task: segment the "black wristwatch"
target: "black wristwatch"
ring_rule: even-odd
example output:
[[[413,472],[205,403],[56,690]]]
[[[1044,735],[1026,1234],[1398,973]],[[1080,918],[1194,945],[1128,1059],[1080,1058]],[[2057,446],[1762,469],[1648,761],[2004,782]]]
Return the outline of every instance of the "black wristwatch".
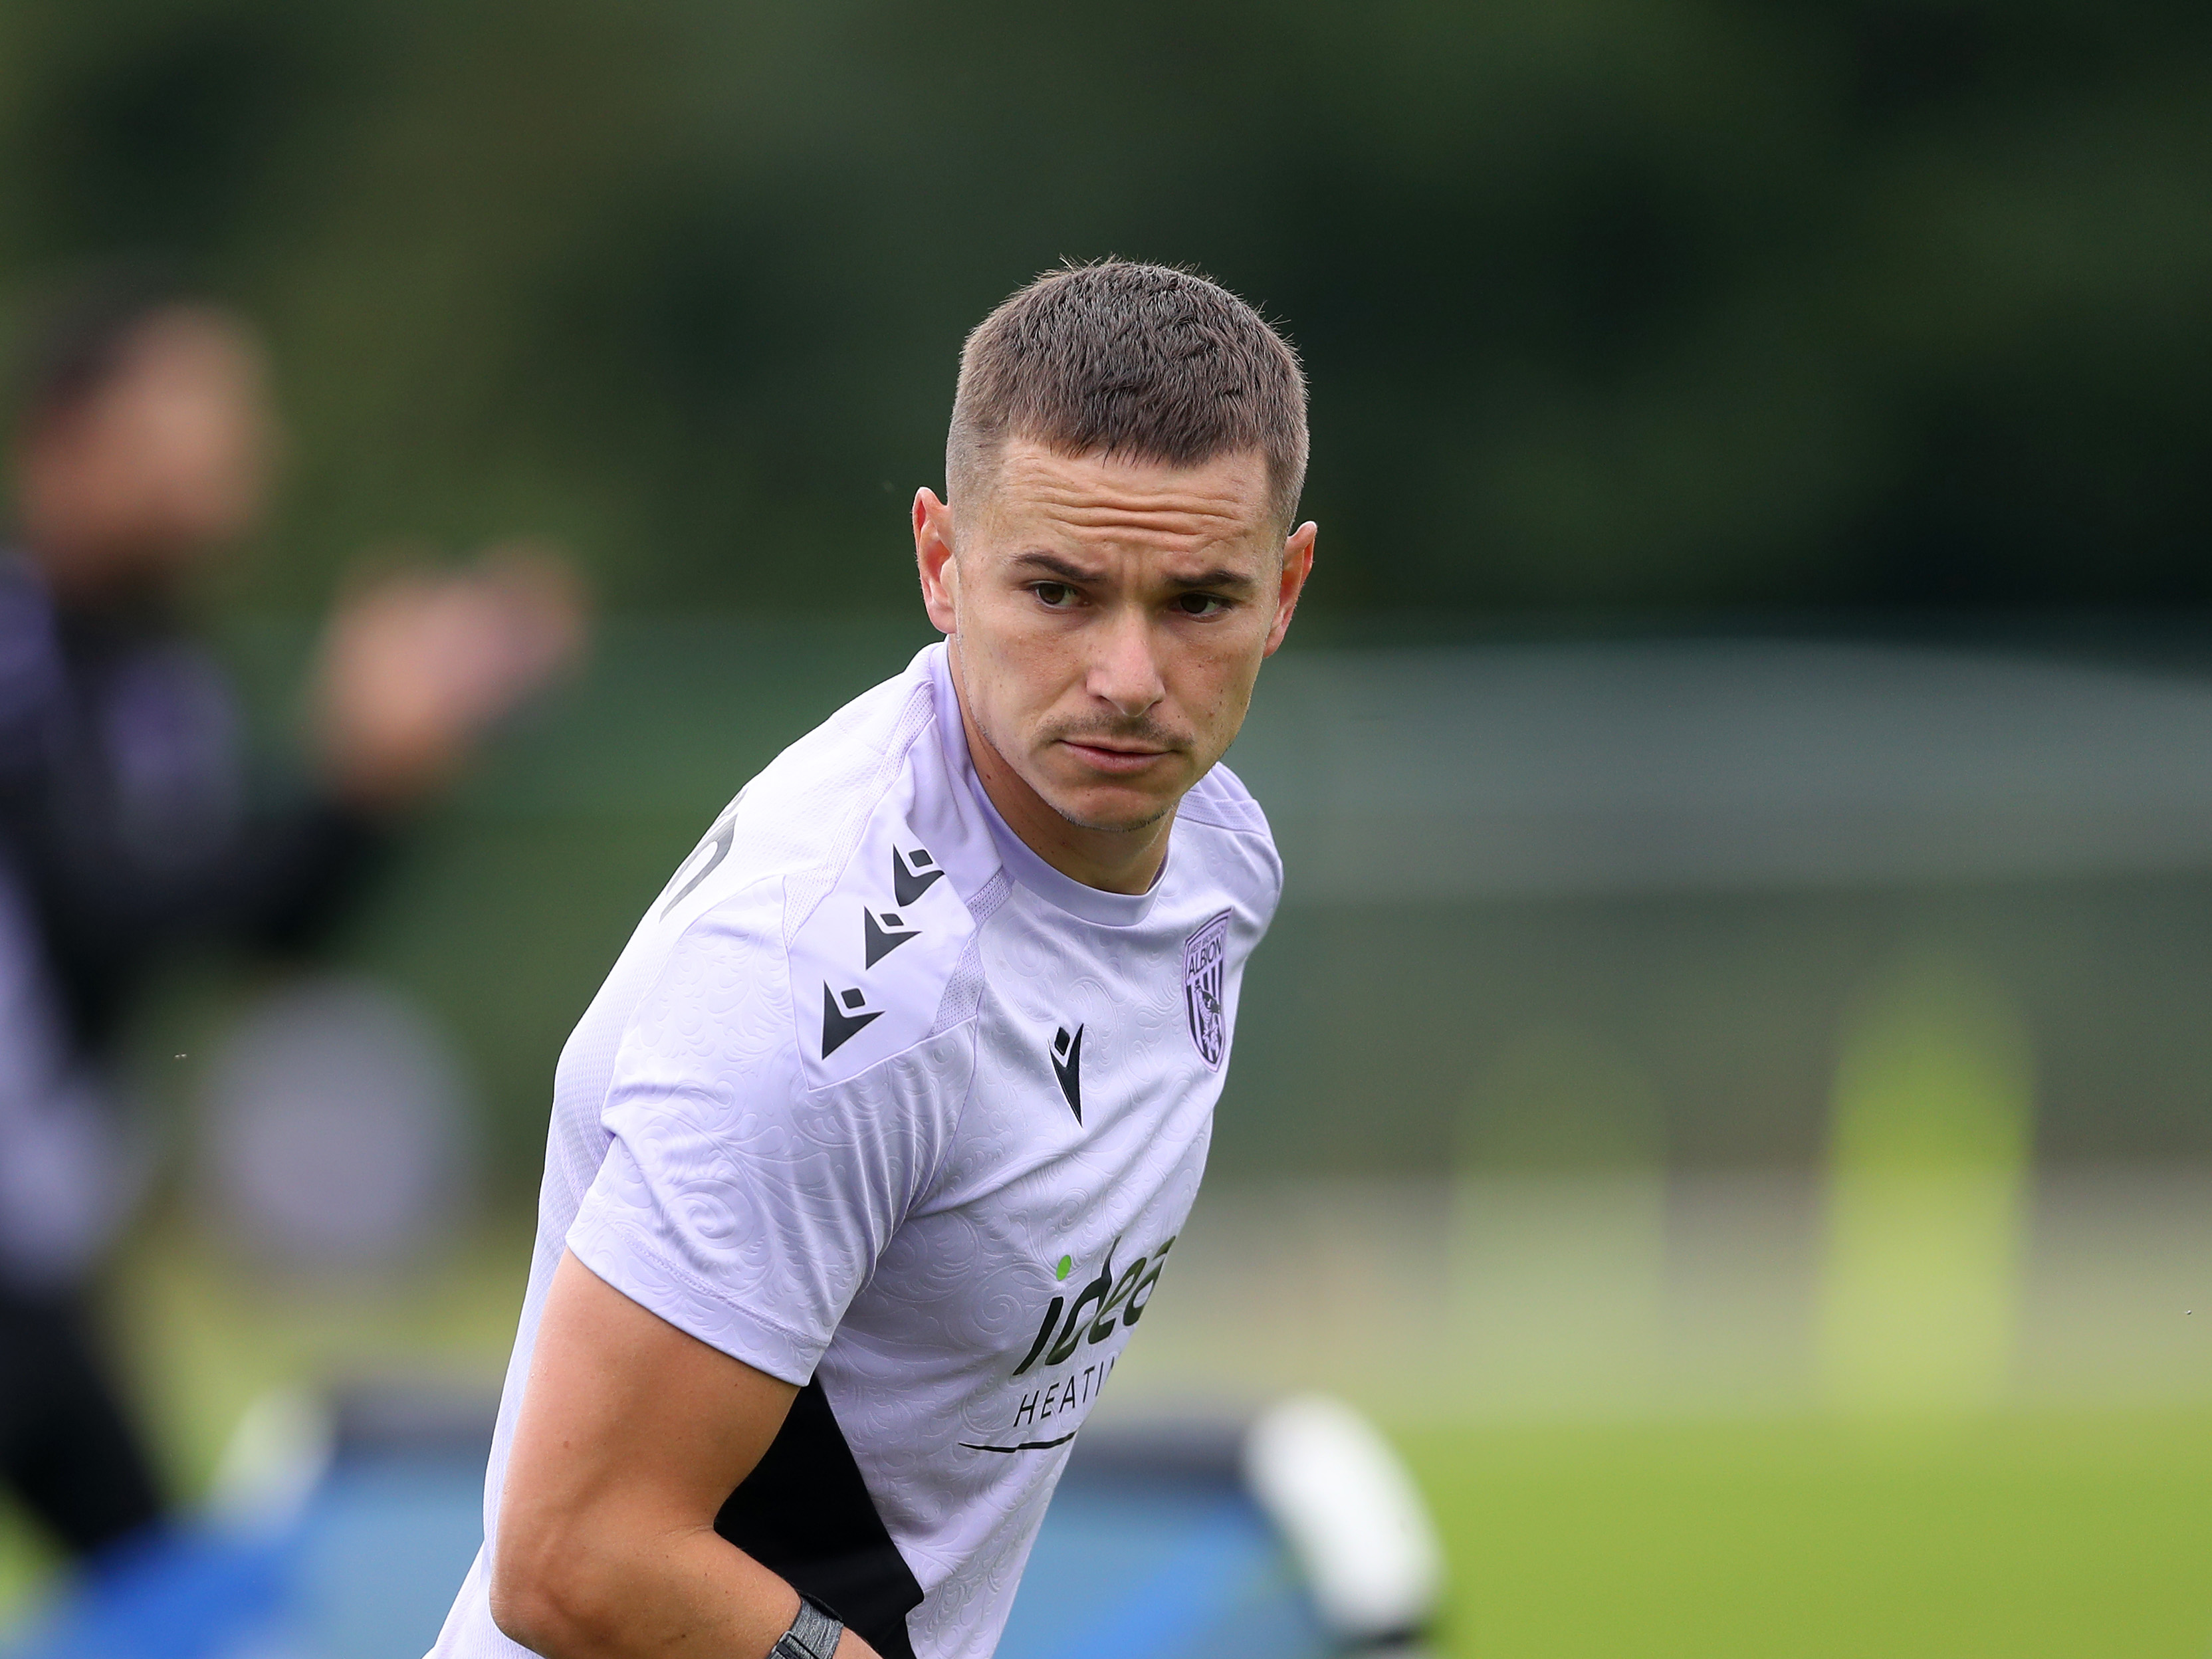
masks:
[[[813,1601],[803,1596],[793,1624],[770,1650],[767,1659],[832,1659],[845,1629],[841,1620]]]

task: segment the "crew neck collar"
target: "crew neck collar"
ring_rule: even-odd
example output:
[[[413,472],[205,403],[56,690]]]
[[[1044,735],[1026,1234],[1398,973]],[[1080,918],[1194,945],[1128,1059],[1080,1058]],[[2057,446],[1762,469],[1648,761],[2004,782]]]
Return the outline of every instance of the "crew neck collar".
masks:
[[[1146,920],[1164,881],[1166,861],[1145,893],[1131,895],[1112,892],[1080,883],[1052,866],[1008,825],[989,797],[974,766],[950,666],[948,644],[942,641],[927,648],[940,740],[949,764],[969,791],[988,826],[1002,864],[1012,878],[1048,902],[1085,921],[1108,927],[1132,927]]]

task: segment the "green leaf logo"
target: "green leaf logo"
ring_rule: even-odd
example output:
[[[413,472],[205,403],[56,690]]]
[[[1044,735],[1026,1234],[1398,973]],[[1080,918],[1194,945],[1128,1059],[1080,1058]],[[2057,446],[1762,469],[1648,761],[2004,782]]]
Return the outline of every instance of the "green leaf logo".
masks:
[[[1071,1256],[1064,1255],[1060,1260],[1055,1269],[1055,1279],[1064,1280],[1072,1271],[1073,1264]]]

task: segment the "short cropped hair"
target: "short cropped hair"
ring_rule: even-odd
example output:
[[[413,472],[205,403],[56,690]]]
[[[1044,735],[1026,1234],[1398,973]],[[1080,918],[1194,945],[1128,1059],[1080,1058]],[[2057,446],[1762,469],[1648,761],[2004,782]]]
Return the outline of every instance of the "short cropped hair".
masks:
[[[1069,457],[1092,455],[1173,466],[1199,465],[1226,454],[1257,451],[1266,459],[1271,507],[1285,529],[1296,510],[1309,450],[1305,382],[1295,349],[1250,305],[1202,275],[1159,265],[1110,259],[1047,272],[1008,298],[969,335],[963,349],[947,447],[947,484],[955,503],[986,489],[988,472],[1009,439],[1026,440]]]

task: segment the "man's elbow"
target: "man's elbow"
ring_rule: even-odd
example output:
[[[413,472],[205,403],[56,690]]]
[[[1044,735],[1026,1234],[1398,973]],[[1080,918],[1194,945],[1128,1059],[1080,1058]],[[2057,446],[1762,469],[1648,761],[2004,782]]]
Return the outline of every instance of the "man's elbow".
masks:
[[[489,1594],[490,1618],[504,1636],[544,1659],[622,1659],[621,1626],[615,1611],[620,1598],[605,1564],[593,1562],[589,1552],[564,1548],[556,1538],[540,1529],[524,1529],[520,1538],[503,1529],[494,1553]]]

